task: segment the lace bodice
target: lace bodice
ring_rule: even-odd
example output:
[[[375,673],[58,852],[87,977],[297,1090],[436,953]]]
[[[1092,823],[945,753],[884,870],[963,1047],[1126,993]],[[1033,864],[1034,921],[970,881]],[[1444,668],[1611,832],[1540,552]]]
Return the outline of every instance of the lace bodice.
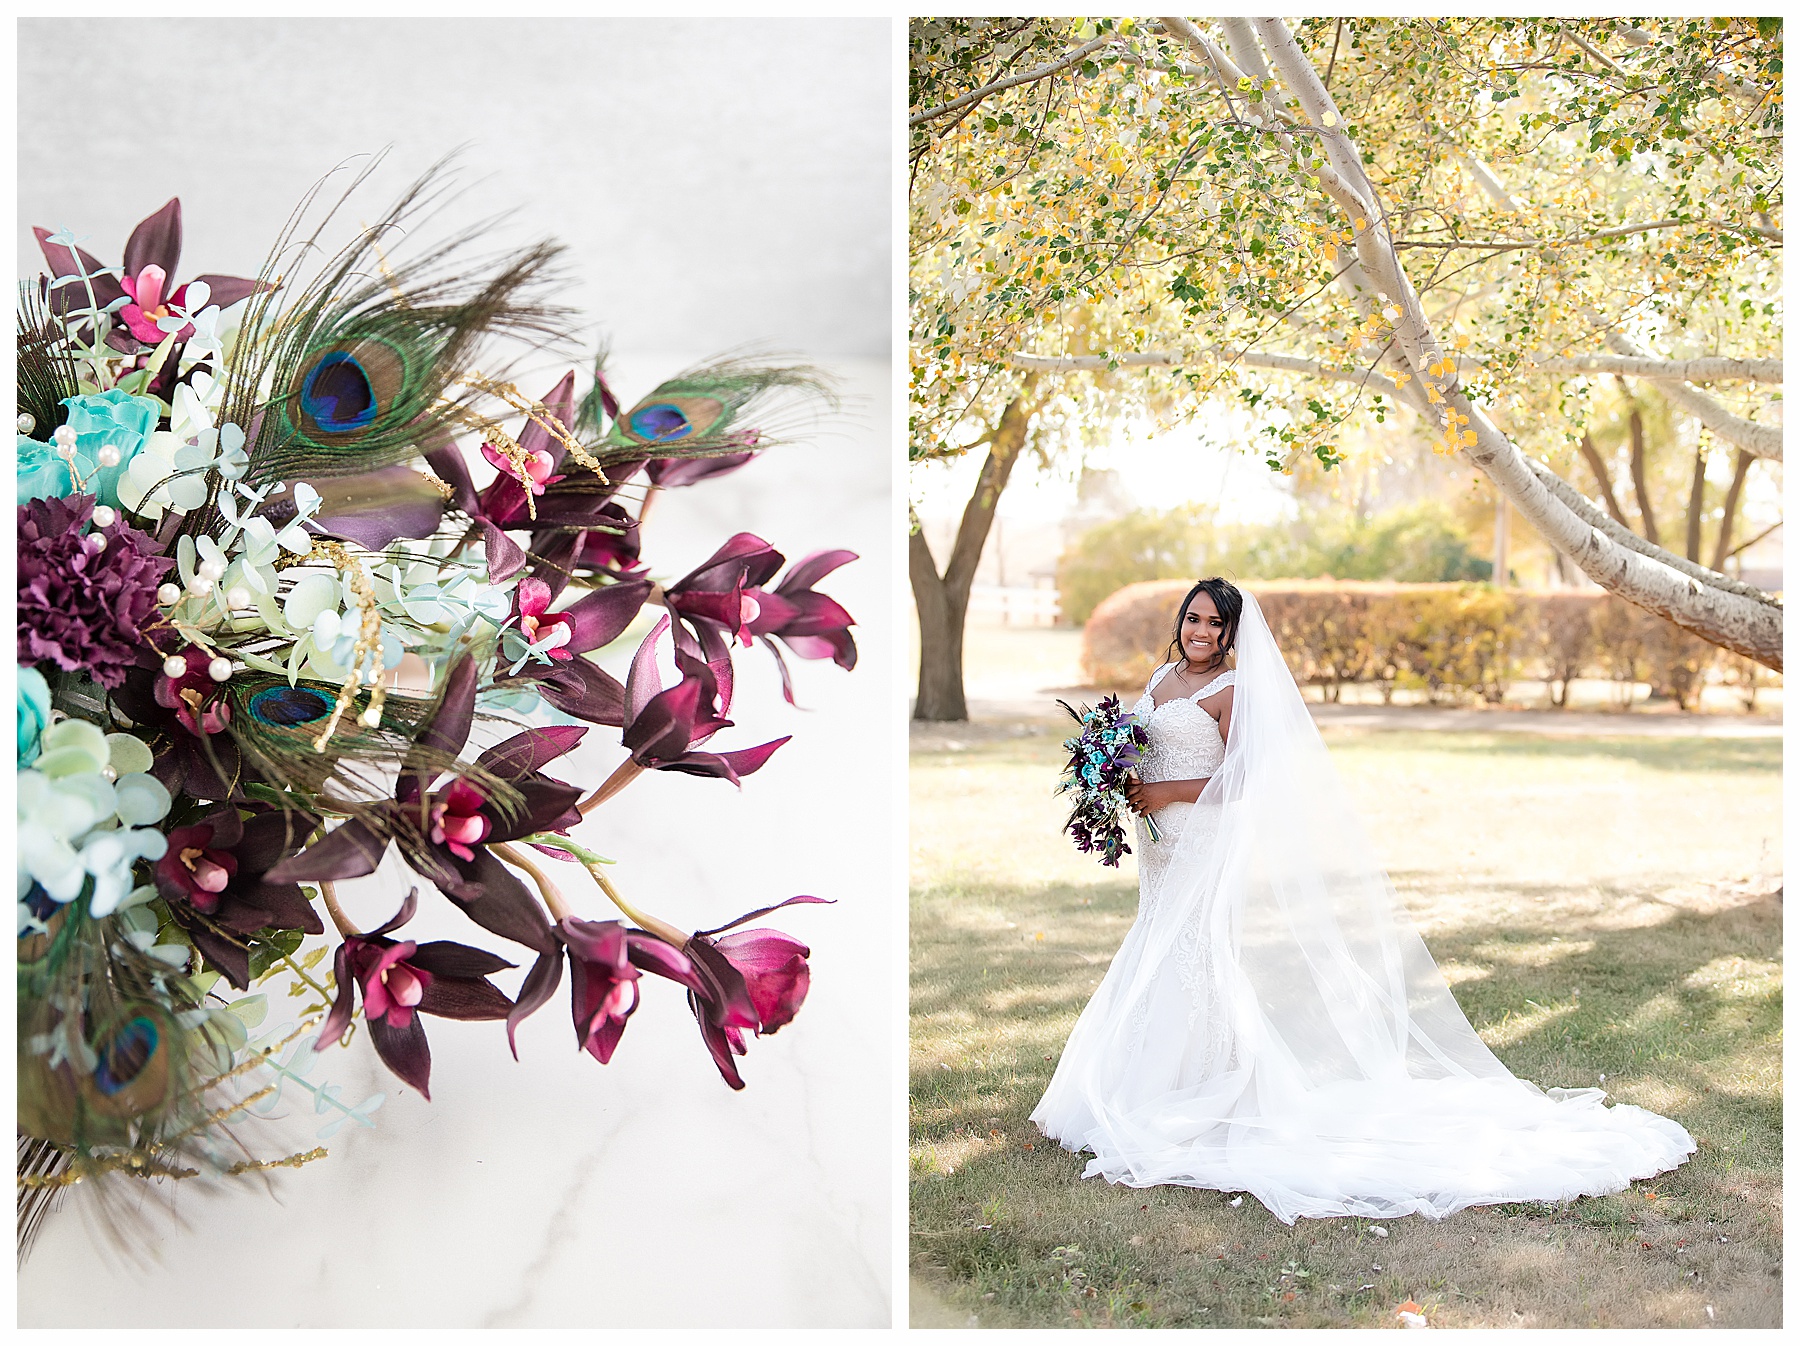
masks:
[[[1174,664],[1159,668],[1133,709],[1133,715],[1146,725],[1150,742],[1137,768],[1141,780],[1152,781],[1198,779],[1213,776],[1225,759],[1225,745],[1214,717],[1197,703],[1202,699],[1235,684],[1235,672],[1227,669],[1188,698],[1172,698],[1159,705],[1154,704],[1153,690]]]

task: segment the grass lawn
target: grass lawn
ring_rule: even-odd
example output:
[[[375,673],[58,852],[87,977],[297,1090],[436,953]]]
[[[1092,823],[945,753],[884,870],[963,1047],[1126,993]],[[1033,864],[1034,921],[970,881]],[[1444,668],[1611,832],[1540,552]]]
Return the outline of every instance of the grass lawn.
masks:
[[[1594,1086],[1680,1120],[1700,1146],[1686,1166],[1624,1194],[1556,1206],[1481,1207],[1441,1220],[1276,1222],[1254,1199],[1185,1188],[1136,1190],[1079,1179],[1084,1161],[1043,1140],[1028,1121],[1065,1039],[1136,912],[1133,861],[1114,873],[1079,855],[1059,832],[1064,812],[1050,792],[1060,763],[1059,726],[975,726],[964,742],[927,737],[912,758],[912,1253],[915,1323],[950,1326],[1393,1326],[1400,1302],[1418,1301],[1433,1326],[1779,1326],[1781,1319],[1780,741],[1772,740],[1535,737],[1519,734],[1389,732],[1331,735],[1334,760],[1358,800],[1398,888],[1475,1026],[1513,1071],[1546,1086]]]

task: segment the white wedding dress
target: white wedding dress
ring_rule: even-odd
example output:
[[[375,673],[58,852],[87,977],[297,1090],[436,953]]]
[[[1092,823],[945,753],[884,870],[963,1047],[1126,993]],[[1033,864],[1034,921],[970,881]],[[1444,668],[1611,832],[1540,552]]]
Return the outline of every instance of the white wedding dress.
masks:
[[[1084,1175],[1138,1187],[1174,1184],[1254,1194],[1277,1218],[1444,1216],[1465,1206],[1607,1194],[1680,1164],[1696,1147],[1681,1125],[1633,1105],[1607,1106],[1601,1089],[1543,1089],[1513,1076],[1474,1032],[1392,890],[1252,595],[1245,594],[1235,668],[1188,698],[1152,704],[1160,668],[1133,713],[1148,724],[1150,747],[1138,771],[1145,781],[1209,778],[1198,802],[1169,804],[1154,814],[1163,839],[1151,845],[1139,822],[1140,913],[1074,1030],[1032,1121],[1068,1150],[1093,1152]],[[1229,748],[1199,699],[1235,682]]]

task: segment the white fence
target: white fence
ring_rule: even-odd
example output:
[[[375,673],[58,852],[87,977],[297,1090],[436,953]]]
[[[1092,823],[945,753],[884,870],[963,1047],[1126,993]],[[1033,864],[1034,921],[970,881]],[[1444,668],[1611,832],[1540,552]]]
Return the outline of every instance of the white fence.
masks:
[[[1055,624],[1061,611],[1058,591],[1052,588],[987,585],[976,584],[970,589],[969,619],[989,625],[1049,627]]]

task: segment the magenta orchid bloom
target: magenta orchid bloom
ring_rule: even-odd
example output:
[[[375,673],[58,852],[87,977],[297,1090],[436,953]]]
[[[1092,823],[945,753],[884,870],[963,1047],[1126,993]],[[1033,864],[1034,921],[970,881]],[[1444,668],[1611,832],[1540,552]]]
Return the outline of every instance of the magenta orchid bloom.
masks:
[[[180,662],[182,672],[172,676],[167,665],[155,681],[154,694],[158,705],[175,712],[177,722],[193,736],[219,734],[230,722],[230,705],[219,696],[220,684],[211,678],[209,670],[211,656],[203,649],[190,646],[170,658]]]
[[[761,640],[775,658],[780,674],[785,700],[794,704],[789,670],[774,641],[779,640],[796,656],[806,659],[831,659],[848,672],[856,666],[857,650],[849,629],[855,623],[848,611],[830,597],[816,592],[813,586],[825,576],[858,557],[856,553],[841,549],[815,552],[793,565],[773,591],[757,589],[752,595],[759,611],[748,627],[751,634]]]
[[[760,1036],[773,1033],[791,1021],[802,1006],[810,985],[809,947],[782,932],[762,929],[746,931],[717,940],[711,937],[794,903],[821,903],[828,900],[801,895],[753,912],[711,931],[695,932],[684,949],[697,974],[697,982],[689,981],[689,1003],[705,1043],[722,1077],[734,1090],[745,1087],[732,1058],[747,1053],[746,1031]]]
[[[154,879],[174,918],[209,962],[241,991],[249,982],[248,951],[242,938],[270,928],[324,933],[321,921],[297,884],[271,881],[267,873],[317,827],[316,819],[305,813],[256,808],[244,819],[237,806],[227,805],[211,811],[196,823],[170,831],[167,851],[155,867]]]
[[[528,577],[520,581],[515,592],[515,614],[520,632],[533,647],[544,651],[553,659],[565,661],[573,658],[576,653],[567,647],[575,637],[573,622],[565,613],[550,614],[547,610],[553,598],[550,587],[541,580]]]
[[[569,951],[571,974],[571,1003],[578,1044],[602,1064],[609,1063],[638,1000],[637,983],[644,969],[692,986],[695,976],[691,962],[681,951],[647,932],[626,928],[620,921],[592,922],[570,917],[560,922],[556,930]]]
[[[417,889],[412,890],[396,915],[371,933],[347,936],[335,954],[334,971],[337,993],[333,1007],[313,1046],[317,1051],[339,1042],[350,1023],[360,990],[369,1037],[379,1056],[394,1074],[429,1099],[430,1051],[419,1014],[463,1020],[506,1019],[513,1003],[486,979],[487,975],[516,966],[484,950],[443,940],[422,944],[388,938],[388,933],[409,921],[417,908]]]
[[[751,625],[761,613],[755,591],[782,566],[783,556],[761,538],[747,532],[734,535],[708,559],[665,591],[668,609],[694,626],[709,662],[716,662],[719,654],[727,649],[726,641],[734,637],[748,647],[752,640]]]
[[[790,673],[775,640],[780,640],[796,656],[809,659],[831,658],[846,670],[855,667],[856,648],[849,630],[855,620],[838,602],[813,590],[819,580],[858,556],[840,549],[813,553],[796,564],[772,591],[763,587],[783,565],[783,555],[754,534],[740,533],[666,592],[669,609],[686,622],[716,675],[727,679],[732,638],[747,646],[758,637],[776,659],[786,701],[794,703]]]
[[[693,750],[732,721],[722,717],[729,704],[728,688],[723,697],[712,667],[676,646],[674,658],[682,679],[674,686],[663,690],[656,666],[656,648],[672,622],[664,616],[634,656],[625,689],[623,743],[639,767],[730,779],[733,783],[759,769],[790,735],[755,747],[720,753]]]
[[[481,446],[482,456],[503,474],[504,479],[511,481],[528,490],[532,496],[543,496],[547,484],[562,480],[562,476],[555,473],[556,459],[545,447],[526,448],[521,441],[522,462],[516,463],[484,440]],[[529,425],[539,440],[549,438],[548,433],[534,421]]]
[[[550,666],[528,661],[510,673],[503,668],[495,674],[497,683],[515,679],[533,684],[548,703],[581,720],[618,727],[624,723],[624,690],[617,680],[593,663],[577,656],[607,646],[626,630],[653,590],[650,581],[640,578],[623,579],[591,591],[560,612],[547,611],[557,591],[534,576],[527,576],[516,586],[514,615],[521,635],[551,659]]]
[[[120,309],[120,316],[133,336],[146,344],[155,345],[168,336],[159,325],[159,320],[173,317],[175,309],[187,314],[187,299],[192,285],[183,285],[165,298],[164,293],[167,275],[163,267],[149,264],[135,277],[128,274],[120,277],[120,285],[132,301]],[[186,341],[195,331],[191,322],[173,332],[177,341]],[[209,292],[203,289],[201,293],[210,298]]]
[[[477,492],[462,453],[450,438],[429,447],[424,455],[433,470],[451,489],[453,506],[467,515],[483,533],[490,580],[498,585],[523,570],[528,560],[525,550],[506,534],[509,528],[530,527],[530,512],[525,503],[529,496],[510,461],[483,444],[483,456],[502,470],[487,490]],[[543,475],[532,495],[539,494],[560,463],[564,450],[562,444],[535,420],[529,421],[517,440],[528,464],[541,464]],[[572,423],[574,412],[574,371],[565,375],[542,401],[546,411],[565,426]]]
[[[402,767],[393,799],[370,807],[365,816],[350,818],[309,848],[277,866],[271,877],[284,882],[337,880],[373,873],[393,839],[412,871],[431,882],[482,927],[545,954],[558,946],[538,903],[513,872],[487,848],[490,844],[565,829],[581,819],[575,806],[583,791],[541,774],[541,768],[574,748],[588,731],[580,725],[528,729],[482,752],[475,761],[476,773],[454,775],[440,786],[438,764],[455,759],[466,743],[473,721],[478,672],[473,656],[465,655],[448,670],[443,698]],[[501,781],[518,803],[503,806],[481,780]]]
[[[185,309],[190,286],[171,287],[170,281],[181,255],[182,229],[180,200],[174,197],[161,209],[137,224],[125,245],[121,275],[100,274],[108,269],[89,253],[50,242],[50,232],[40,227],[33,230],[51,271],[51,301],[54,311],[61,313],[87,307],[89,286],[99,307],[105,309],[123,299],[128,301],[119,312],[132,339],[154,346],[169,336],[157,326],[157,319],[172,316],[171,308]],[[208,290],[207,303],[225,309],[268,285],[241,277],[207,274],[194,278]],[[194,331],[190,323],[175,334],[178,342],[185,341]],[[116,332],[128,354],[135,352],[135,342]]]
[[[185,670],[179,678],[170,678],[163,670],[164,655],[150,645],[139,651],[140,665],[127,670],[123,683],[110,691],[111,700],[154,744],[155,761],[151,772],[170,792],[204,800],[242,800],[244,780],[255,778],[247,773],[241,751],[229,731],[230,709],[221,696],[224,685],[212,681],[207,670],[211,657],[194,646],[181,650]]]

